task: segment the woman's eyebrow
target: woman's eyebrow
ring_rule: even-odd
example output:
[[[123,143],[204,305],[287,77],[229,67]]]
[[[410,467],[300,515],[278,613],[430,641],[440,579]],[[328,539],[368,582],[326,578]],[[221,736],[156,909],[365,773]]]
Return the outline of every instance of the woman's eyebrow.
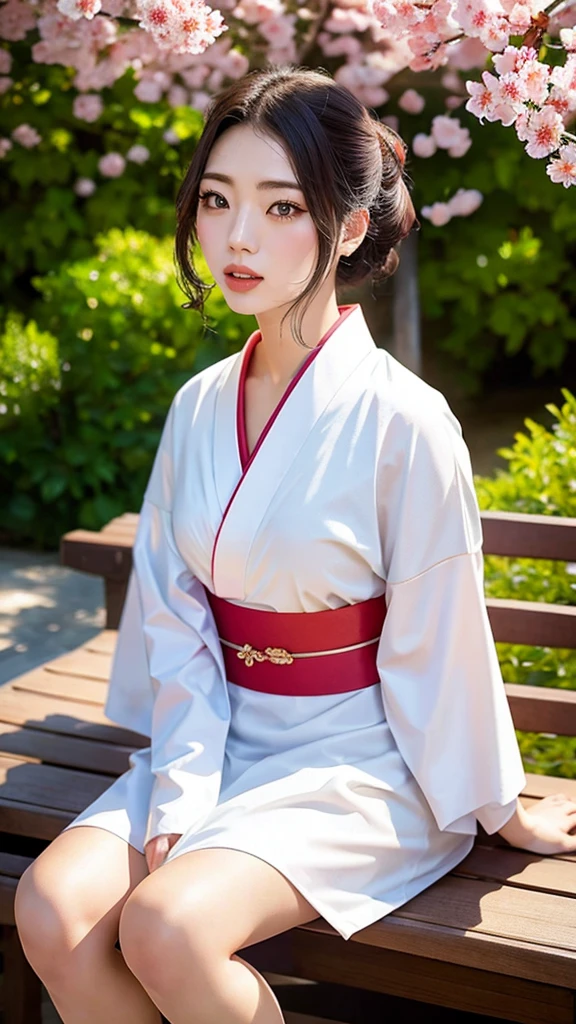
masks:
[[[282,188],[289,188],[301,191],[301,189],[297,182],[286,180],[265,180],[257,183],[257,190],[268,190]],[[207,172],[202,175],[202,178],[211,178],[228,184],[233,185],[233,179],[228,175],[217,172]]]

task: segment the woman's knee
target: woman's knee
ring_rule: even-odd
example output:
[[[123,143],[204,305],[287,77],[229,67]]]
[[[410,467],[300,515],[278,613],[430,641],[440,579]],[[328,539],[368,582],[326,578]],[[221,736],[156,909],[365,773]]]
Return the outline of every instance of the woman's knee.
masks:
[[[157,992],[170,989],[185,977],[189,979],[193,975],[202,976],[209,963],[217,954],[206,935],[206,910],[200,892],[187,891],[185,905],[164,892],[163,886],[155,884],[159,875],[154,873],[134,890],[124,905],[119,921],[119,938],[122,954],[128,966],[145,988]]]
[[[24,952],[35,971],[46,981],[47,976],[66,969],[65,959],[80,937],[74,904],[66,890],[65,879],[59,885],[55,879],[47,879],[41,855],[24,872],[17,887],[15,899],[15,922]]]
[[[116,835],[101,835],[101,830],[92,829],[87,835],[82,829],[73,829],[61,834],[24,872],[17,887],[15,903],[15,921],[25,955],[42,980],[52,979],[53,984],[69,975],[70,960],[73,956],[75,973],[81,973],[83,962],[93,966],[95,956],[110,954],[117,940],[120,911],[131,885],[136,885],[143,875],[139,861],[126,867],[126,853]]]

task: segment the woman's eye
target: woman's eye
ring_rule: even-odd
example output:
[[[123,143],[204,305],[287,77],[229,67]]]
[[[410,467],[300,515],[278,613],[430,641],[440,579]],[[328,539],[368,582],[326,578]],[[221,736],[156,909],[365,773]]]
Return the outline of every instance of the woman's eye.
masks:
[[[210,209],[222,209],[226,207],[222,206],[208,206],[207,200],[213,196],[216,201],[221,199],[225,205],[226,203],[225,198],[220,194],[213,191],[207,191],[199,195],[199,200],[202,204]]]
[[[295,212],[301,212],[299,207],[294,203],[287,201],[280,201],[274,204],[279,211],[279,216],[283,219],[291,219]]]

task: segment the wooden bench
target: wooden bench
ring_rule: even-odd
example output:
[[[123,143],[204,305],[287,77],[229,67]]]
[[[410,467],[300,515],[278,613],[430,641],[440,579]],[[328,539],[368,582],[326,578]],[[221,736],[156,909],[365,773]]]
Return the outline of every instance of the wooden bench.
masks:
[[[384,1017],[384,997],[401,997],[448,1009],[467,1011],[524,1024],[576,1024],[576,854],[545,858],[509,847],[498,835],[489,838],[481,829],[473,851],[456,869],[398,910],[344,941],[322,918],[244,951],[243,955],[263,971],[320,983],[299,987],[301,1000],[311,1011],[343,1022]],[[112,653],[132,560],[132,548],[138,517],[130,514],[112,521],[101,532],[73,531],[62,539],[62,563],[105,578],[107,628],[83,646],[23,675],[0,689],[0,922],[3,926],[5,1024],[39,1024],[39,984],[23,957],[14,929],[13,898],[17,880],[27,863],[128,766],[129,753],[149,740],[110,723],[102,713]],[[576,520],[483,512],[484,553],[576,561]],[[576,607],[491,599],[486,602],[496,640],[554,647],[576,647]],[[576,736],[576,691],[506,685],[517,729]],[[576,800],[576,781],[529,774],[522,801],[527,806],[551,792],[563,791]]]

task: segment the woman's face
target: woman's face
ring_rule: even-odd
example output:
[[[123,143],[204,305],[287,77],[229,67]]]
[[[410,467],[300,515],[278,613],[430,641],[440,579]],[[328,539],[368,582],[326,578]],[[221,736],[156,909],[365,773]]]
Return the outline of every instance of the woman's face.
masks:
[[[236,312],[256,314],[289,304],[300,294],[314,269],[318,257],[317,231],[283,145],[270,135],[257,135],[250,125],[238,125],[225,131],[213,146],[201,181],[196,226],[198,240],[211,273],[223,292],[229,306]],[[257,281],[243,282],[232,276],[232,267],[241,272],[257,275]]]

